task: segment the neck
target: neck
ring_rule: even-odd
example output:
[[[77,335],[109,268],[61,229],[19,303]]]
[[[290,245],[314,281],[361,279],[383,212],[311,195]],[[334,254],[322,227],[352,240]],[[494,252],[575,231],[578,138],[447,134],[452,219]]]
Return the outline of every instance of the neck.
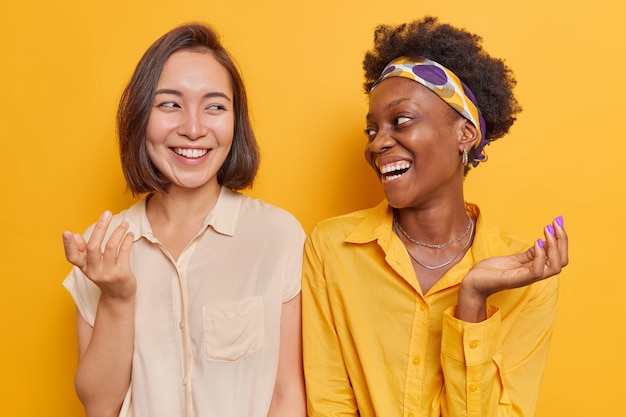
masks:
[[[172,187],[167,193],[156,193],[151,196],[147,205],[147,214],[151,224],[162,223],[166,223],[171,225],[195,223],[203,221],[214,206],[219,196],[221,190],[221,186],[217,185],[215,187],[190,190],[176,187]]]
[[[393,210],[398,223],[405,232],[413,238],[426,243],[437,244],[450,241],[463,234],[468,225],[468,215],[465,208],[465,203],[460,204],[452,204],[424,209],[406,208]]]

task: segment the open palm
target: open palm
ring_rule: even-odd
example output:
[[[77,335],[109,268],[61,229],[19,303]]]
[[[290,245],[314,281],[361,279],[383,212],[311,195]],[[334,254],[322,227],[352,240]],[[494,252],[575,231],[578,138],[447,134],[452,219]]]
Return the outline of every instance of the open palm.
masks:
[[[457,310],[457,318],[468,321],[479,321],[485,318],[486,299],[490,295],[504,290],[523,287],[558,274],[568,263],[568,238],[562,226],[562,221],[558,220],[546,227],[544,233],[546,241],[538,240],[535,245],[522,253],[485,259],[477,263],[467,274],[463,279],[459,293],[459,300]]]
[[[114,230],[102,249],[104,238],[111,220],[111,212],[105,212],[97,222],[88,242],[80,234],[67,232],[63,232],[63,240],[66,258],[71,263],[77,267],[93,282],[100,288],[103,297],[119,299],[129,299],[135,296],[136,288],[136,280],[130,266],[130,252],[133,242],[133,233],[127,233],[128,225],[125,221]]]

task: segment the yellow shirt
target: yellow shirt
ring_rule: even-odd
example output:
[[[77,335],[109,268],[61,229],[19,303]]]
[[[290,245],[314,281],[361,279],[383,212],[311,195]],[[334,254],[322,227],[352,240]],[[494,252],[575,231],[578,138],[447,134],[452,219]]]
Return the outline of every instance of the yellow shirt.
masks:
[[[392,229],[392,211],[384,201],[377,207],[326,220],[315,228],[306,241],[303,274],[303,318],[304,360],[309,416],[411,417],[460,416],[530,416],[534,413],[556,314],[558,279],[553,278],[519,289],[500,292],[489,298],[488,319],[479,323],[466,323],[454,318],[459,284],[472,265],[485,258],[521,252],[528,247],[523,242],[495,228],[484,225],[476,206],[468,205],[468,210],[477,220],[474,242],[462,260],[445,274],[426,294],[422,294],[406,249]]]
[[[145,199],[113,217],[109,233],[123,220],[128,221],[136,239],[131,251],[131,267],[137,280],[134,351],[130,389],[119,417],[198,417],[227,416],[266,417],[272,397],[278,368],[282,305],[299,294],[301,286],[302,251],[305,235],[298,221],[284,210],[223,187],[218,201],[205,220],[202,228],[177,259],[173,259],[153,234],[146,213]],[[100,290],[75,267],[63,283],[73,297],[80,313],[87,323],[94,325]]]

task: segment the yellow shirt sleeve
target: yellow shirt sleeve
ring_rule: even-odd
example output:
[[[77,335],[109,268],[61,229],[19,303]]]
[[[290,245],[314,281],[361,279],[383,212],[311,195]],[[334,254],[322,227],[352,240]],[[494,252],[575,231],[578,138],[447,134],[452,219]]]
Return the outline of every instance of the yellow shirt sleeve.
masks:
[[[303,339],[303,352],[305,359],[305,365],[307,396],[307,413],[309,417],[320,416],[358,416],[356,402],[344,362],[331,311],[324,277],[322,264],[318,253],[308,238],[304,250],[304,273],[308,279],[303,279],[302,292],[302,298],[303,320]]]
[[[556,315],[556,306],[558,295],[558,277],[531,286],[527,292],[529,299],[518,314],[512,313],[508,320],[515,319],[513,326],[503,326],[501,312],[491,304],[488,308],[488,319],[479,323],[466,323],[454,318],[455,308],[451,307],[445,311],[443,321],[441,357],[445,383],[444,398],[442,402],[444,416],[474,416],[478,417],[533,416],[548,354],[550,340]],[[506,294],[500,294],[498,298],[506,298]]]

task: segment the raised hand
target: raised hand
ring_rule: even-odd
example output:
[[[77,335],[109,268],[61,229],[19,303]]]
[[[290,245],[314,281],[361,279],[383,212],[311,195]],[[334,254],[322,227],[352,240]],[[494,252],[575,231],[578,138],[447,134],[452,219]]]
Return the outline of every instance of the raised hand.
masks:
[[[456,316],[461,320],[470,321],[480,321],[486,319],[486,300],[489,295],[508,289],[522,287],[558,274],[568,263],[568,238],[563,226],[562,216],[558,218],[544,229],[545,241],[537,240],[534,246],[522,253],[513,255],[488,258],[476,264],[463,279],[459,292],[459,299]]]
[[[81,270],[85,275],[99,287],[103,298],[127,300],[134,297],[136,289],[136,281],[130,267],[130,252],[133,242],[133,233],[128,231],[128,222],[122,222],[113,232],[102,250],[102,244],[112,217],[110,211],[105,211],[97,222],[87,243],[80,234],[63,231],[63,241],[66,259]]]

